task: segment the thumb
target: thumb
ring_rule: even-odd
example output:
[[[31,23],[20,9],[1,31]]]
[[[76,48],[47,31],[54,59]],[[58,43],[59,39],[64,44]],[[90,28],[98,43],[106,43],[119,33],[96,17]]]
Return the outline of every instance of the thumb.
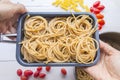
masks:
[[[15,7],[15,13],[22,14],[24,14],[26,11],[27,13],[27,11],[24,5],[20,4],[15,4],[16,9]]]
[[[101,51],[105,52],[106,54],[110,55],[114,54],[117,50],[106,43],[102,41],[100,41],[100,47]]]

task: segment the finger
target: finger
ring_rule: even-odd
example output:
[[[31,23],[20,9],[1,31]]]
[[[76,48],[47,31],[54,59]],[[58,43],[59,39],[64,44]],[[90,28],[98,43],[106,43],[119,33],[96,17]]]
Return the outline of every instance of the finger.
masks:
[[[11,32],[9,33],[16,33],[16,29],[14,27],[12,22],[11,21],[13,20],[9,19],[11,20],[7,22],[7,26],[10,28],[7,29]]]
[[[13,27],[12,27],[8,30],[12,33],[16,33],[16,29]]]
[[[88,68],[83,68],[84,70],[96,80],[99,80],[97,79],[98,75],[98,70],[96,73],[97,68],[96,70],[96,67],[86,67]]]
[[[24,14],[26,11],[27,13],[27,11],[24,5],[20,4],[15,4],[15,8],[16,6],[15,11],[16,9],[15,13]]]
[[[109,55],[114,54],[117,50],[106,43],[102,41],[100,41],[100,47],[101,51]]]
[[[8,29],[10,33],[16,33],[17,23],[17,21],[19,16],[20,15],[16,14],[10,19],[8,19],[7,25],[9,28]]]
[[[19,14],[15,14],[10,20],[10,21],[12,25],[12,27],[17,28],[18,17],[21,16]]]
[[[6,33],[6,34],[10,34],[11,32],[7,30]]]
[[[2,34],[6,33],[6,32],[8,28],[8,25],[7,27],[6,22],[2,22],[2,24],[0,21],[0,33],[4,33]]]

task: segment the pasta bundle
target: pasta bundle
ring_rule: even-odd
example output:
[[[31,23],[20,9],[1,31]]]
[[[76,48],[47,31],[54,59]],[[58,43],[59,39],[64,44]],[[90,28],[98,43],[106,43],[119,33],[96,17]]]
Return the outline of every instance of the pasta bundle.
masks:
[[[76,69],[76,74],[77,78],[76,76],[77,80],[94,80],[94,78],[89,74],[85,71],[83,71],[85,70],[79,67],[74,68]]]
[[[41,16],[35,16],[29,17],[25,20],[24,27],[24,40],[22,41],[22,45],[21,50],[23,57],[24,55],[24,60],[25,60],[30,63],[31,62],[43,62],[47,63],[52,62],[75,62],[87,64],[93,62],[96,55],[96,51],[98,50],[98,42],[93,38],[92,37],[94,33],[96,30],[96,28],[93,28],[93,19],[89,17],[91,16],[85,15],[80,15],[75,17],[73,14],[73,16],[65,17],[56,17],[48,21],[44,18]]]

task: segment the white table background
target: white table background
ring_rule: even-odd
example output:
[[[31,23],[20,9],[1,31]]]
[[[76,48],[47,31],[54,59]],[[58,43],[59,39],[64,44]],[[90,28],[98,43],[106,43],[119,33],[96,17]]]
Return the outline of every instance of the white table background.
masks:
[[[16,70],[19,68],[24,69],[22,70],[26,69],[30,69],[34,71],[36,67],[24,67],[18,64],[16,60],[15,53],[16,55],[16,44],[10,43],[0,43],[0,55],[1,53],[0,60],[0,80],[19,80],[19,78],[16,74]],[[106,8],[105,9],[103,13],[105,16],[106,25],[105,25],[103,29],[100,33],[109,32],[120,32],[120,1],[118,0],[101,0],[102,4],[104,4]],[[63,12],[65,11],[61,9],[57,7],[57,8],[51,5],[53,1],[56,1],[54,0],[11,0],[12,2],[17,3],[21,3],[25,5],[28,11],[35,12]],[[46,80],[75,80],[74,71],[74,67],[64,67],[67,69],[68,73],[66,77],[64,78],[59,74],[61,74],[60,72],[60,68],[62,67],[52,67],[52,69],[50,73],[49,72],[45,79]],[[93,2],[97,1],[95,0],[85,0],[85,4],[86,4],[90,6],[92,6]],[[32,78],[29,80],[33,80]],[[44,70],[43,72],[45,72]]]

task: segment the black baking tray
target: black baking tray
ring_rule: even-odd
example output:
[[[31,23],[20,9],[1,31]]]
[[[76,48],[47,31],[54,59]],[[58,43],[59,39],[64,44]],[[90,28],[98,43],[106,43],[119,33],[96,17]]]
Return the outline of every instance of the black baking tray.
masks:
[[[16,53],[16,58],[19,64],[21,64],[23,66],[79,66],[84,67],[84,66],[88,67],[86,66],[91,66],[95,65],[98,61],[100,57],[100,49],[97,50],[96,55],[96,56],[93,63],[87,64],[83,64],[75,62],[71,62],[67,63],[69,62],[59,63],[49,63],[47,64],[39,62],[39,63],[37,62],[29,63],[25,60],[23,60],[23,55],[21,53],[21,46],[23,45],[19,44],[23,39],[24,37],[24,27],[23,29],[25,19],[27,16],[28,15],[33,16],[37,16],[35,15],[40,16],[47,18],[62,17],[72,16],[72,13],[71,12],[29,12],[24,14],[19,18],[18,24],[17,35]],[[74,13],[73,11],[73,13],[75,16],[82,15],[88,15],[93,19],[94,23],[93,22],[93,27],[97,27],[97,20],[94,14],[86,12],[80,12]],[[98,30],[94,33],[93,37],[99,42],[99,35]]]

